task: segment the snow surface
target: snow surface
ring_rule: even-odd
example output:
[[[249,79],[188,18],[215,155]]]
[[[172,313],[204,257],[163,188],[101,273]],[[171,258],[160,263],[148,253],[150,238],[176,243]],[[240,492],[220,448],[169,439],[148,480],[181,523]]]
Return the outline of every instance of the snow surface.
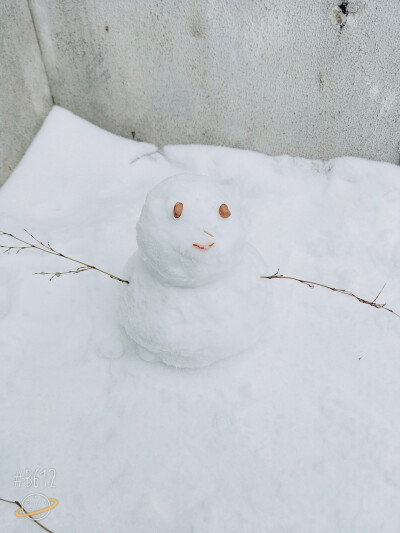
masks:
[[[142,361],[118,323],[115,307],[119,283],[93,271],[49,280],[32,272],[70,270],[70,262],[34,251],[0,257],[0,453],[0,497],[22,500],[32,489],[14,487],[15,474],[19,469],[56,468],[56,488],[40,491],[60,501],[44,522],[55,533],[93,532],[176,533],[398,533],[400,526],[400,320],[388,313],[365,306],[348,297],[284,280],[264,280],[269,290],[264,342],[260,347],[200,370],[181,370]],[[0,192],[0,228],[22,235],[24,227],[62,251],[119,275],[136,246],[135,227],[146,193],[165,177],[182,171],[217,176],[221,182],[235,184],[245,215],[246,238],[260,250],[271,274],[279,267],[283,273],[345,287],[371,299],[386,281],[383,297],[389,306],[400,308],[400,169],[393,165],[346,157],[326,162],[287,157],[272,157],[234,149],[199,146],[170,146],[158,151],[155,146],[116,137],[56,107],[51,113],[20,164]],[[15,506],[0,502],[0,531],[20,533],[40,530],[28,520],[14,517]]]
[[[228,199],[230,190],[236,188],[231,184],[219,186],[216,178],[185,173],[170,177],[155,186],[148,194],[136,228],[138,248],[125,270],[124,278],[129,280],[129,285],[123,284],[120,288],[120,320],[129,336],[138,344],[136,353],[148,361],[160,361],[180,368],[199,368],[241,352],[256,345],[262,336],[268,304],[268,284],[259,276],[266,271],[266,266],[256,249],[247,243],[242,218],[241,208]],[[220,215],[220,206],[228,207],[230,215],[224,218]],[[177,203],[182,207],[176,217],[175,207]]]

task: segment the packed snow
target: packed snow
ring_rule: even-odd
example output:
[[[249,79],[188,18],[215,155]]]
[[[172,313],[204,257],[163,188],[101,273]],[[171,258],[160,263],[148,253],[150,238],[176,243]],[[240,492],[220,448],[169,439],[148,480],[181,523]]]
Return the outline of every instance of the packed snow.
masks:
[[[137,225],[138,248],[126,270],[130,285],[121,287],[120,319],[127,333],[137,344],[136,353],[147,361],[160,361],[177,367],[188,368],[202,367],[253,347],[260,338],[264,327],[268,297],[267,284],[259,277],[266,269],[258,251],[246,242],[240,207],[229,202],[233,215],[226,203],[231,186],[219,187],[216,179],[188,174],[179,174],[163,181],[149,192]]]
[[[202,369],[180,369],[139,358],[136,345],[121,325],[119,313],[121,290],[133,288],[93,271],[53,278],[32,273],[66,271],[76,267],[66,260],[32,250],[0,256],[0,497],[20,501],[34,491],[60,502],[42,522],[55,533],[133,532],[138,533],[397,533],[400,529],[400,318],[362,304],[347,296],[285,280],[256,279],[265,298],[262,339],[256,346]],[[137,249],[135,228],[148,192],[170,175],[193,173],[212,177],[218,190],[227,191],[216,202],[228,204],[233,224],[237,213],[242,219],[244,241],[258,250],[265,264],[263,272],[249,260],[248,273],[271,275],[274,271],[347,289],[372,300],[386,282],[380,301],[395,309],[400,309],[400,167],[349,157],[323,162],[285,156],[275,157],[234,149],[199,145],[157,147],[112,135],[55,106],[15,172],[0,190],[0,228],[23,237],[24,228],[59,251],[122,277],[127,262]],[[0,531],[22,533],[41,530],[31,520],[14,516],[16,506],[0,502]],[[55,468],[55,488],[14,484],[16,472]],[[208,327],[220,331],[219,339],[240,339],[241,331],[223,320]],[[176,334],[193,311],[186,302],[176,320]],[[164,254],[175,253],[168,245],[172,234],[166,225]],[[158,300],[158,318],[161,329],[165,313],[163,300]],[[175,199],[183,204],[183,213],[189,213],[190,199]],[[210,244],[205,234],[195,238],[198,245]],[[217,261],[214,282],[224,280]],[[152,258],[153,279],[159,263]],[[231,314],[236,302],[226,302]],[[2,235],[2,244],[15,244]]]

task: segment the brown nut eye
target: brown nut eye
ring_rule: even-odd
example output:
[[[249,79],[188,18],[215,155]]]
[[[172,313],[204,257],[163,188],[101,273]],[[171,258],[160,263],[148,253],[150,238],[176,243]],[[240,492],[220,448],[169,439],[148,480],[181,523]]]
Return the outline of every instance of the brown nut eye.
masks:
[[[177,202],[174,207],[174,216],[175,218],[179,218],[181,216],[183,209],[183,205],[181,202]]]
[[[219,208],[219,213],[222,218],[228,218],[231,214],[231,213],[227,205],[225,204],[221,204],[221,205]]]

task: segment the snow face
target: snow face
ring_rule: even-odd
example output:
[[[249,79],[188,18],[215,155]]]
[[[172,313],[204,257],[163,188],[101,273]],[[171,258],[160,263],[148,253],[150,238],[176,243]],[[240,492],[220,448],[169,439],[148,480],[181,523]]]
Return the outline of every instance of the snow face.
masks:
[[[148,532],[177,533],[392,533],[400,531],[400,320],[388,313],[365,306],[346,296],[284,280],[260,280],[268,294],[261,341],[241,354],[193,371],[144,362],[136,353],[139,349],[120,325],[116,307],[122,289],[129,287],[95,272],[61,276],[50,282],[32,272],[70,270],[73,265],[62,258],[25,250],[17,255],[0,254],[0,497],[20,501],[34,491],[61,502],[42,523],[55,533]],[[381,301],[398,310],[400,301],[400,168],[394,165],[348,157],[323,162],[212,146],[172,146],[161,148],[114,136],[55,106],[23,159],[0,191],[0,227],[22,236],[24,227],[65,253],[121,276],[128,258],[136,251],[135,228],[148,192],[168,177],[183,172],[215,176],[228,194],[232,216],[241,212],[247,242],[256,247],[268,266],[252,264],[256,274],[283,273],[334,285],[373,299],[386,281]],[[15,486],[16,471],[39,468],[56,468],[55,488]],[[40,530],[34,522],[15,517],[16,507],[0,501],[0,532],[26,533]],[[194,288],[175,287],[176,291],[209,290],[217,280]],[[164,303],[159,299],[159,317],[163,315]],[[174,320],[178,324],[187,307]],[[153,275],[152,281],[168,286]],[[227,313],[235,310],[229,301]]]
[[[137,353],[148,361],[159,361],[178,367],[201,367],[241,352],[257,343],[266,320],[267,286],[259,277],[266,267],[257,251],[245,242],[240,210],[228,200],[227,192],[217,185],[216,179],[189,174],[169,177],[151,190],[147,197],[137,225],[138,251],[125,269],[131,284],[121,287],[121,320],[128,334],[138,345]]]
[[[240,260],[245,243],[243,226],[239,209],[233,209],[233,214],[223,217],[220,213],[221,206],[232,206],[228,193],[216,185],[216,179],[188,174],[170,177],[159,184],[148,194],[137,225],[137,240],[139,252],[147,266],[158,279],[170,285],[179,286],[194,287],[208,283],[228,274]],[[176,204],[183,206],[179,216],[173,211]]]

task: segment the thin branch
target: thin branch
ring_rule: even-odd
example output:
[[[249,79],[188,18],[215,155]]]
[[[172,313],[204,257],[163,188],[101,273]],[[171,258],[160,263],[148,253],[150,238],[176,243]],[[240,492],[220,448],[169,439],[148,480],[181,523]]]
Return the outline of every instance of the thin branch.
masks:
[[[130,164],[134,164],[135,163],[139,160],[145,157],[147,157],[157,154],[155,153],[160,153],[158,148],[157,150],[150,152],[142,154],[136,157],[132,160],[131,159]]]
[[[37,244],[26,241],[10,233],[6,232],[0,230],[0,235],[5,235],[25,245],[25,246],[16,247],[0,246],[7,249],[4,251],[8,253],[12,250],[15,249],[19,250],[16,253],[24,249],[31,248],[53,255],[61,257],[82,265],[85,268],[79,268],[74,271],[50,273],[43,273],[43,275],[49,274],[56,278],[65,273],[79,273],[88,270],[95,270],[108,276],[111,278],[121,282],[129,284],[129,281],[121,278],[99,268],[79,260],[75,259],[53,249],[49,243],[46,245],[35,237],[28,231],[24,230]]]
[[[378,299],[381,294],[386,286],[386,282],[382,287],[381,289],[373,301],[374,304]]]
[[[51,250],[51,249],[50,245],[46,246],[46,245],[31,234],[28,230],[24,229],[25,232],[33,239],[39,244],[42,246]]]
[[[24,513],[28,515],[27,517],[31,519],[34,522],[40,527],[49,533],[53,533],[52,531],[47,528],[37,520],[31,516],[29,514],[24,508],[19,501],[12,501],[1,498],[0,497],[0,501],[2,501],[8,503],[17,505],[18,507],[24,511]]]
[[[356,299],[361,303],[372,306],[372,307],[385,310],[391,313],[400,318],[400,314],[391,309],[386,307],[386,303],[378,303],[377,300],[381,294],[386,285],[384,285],[377,295],[374,300],[368,300],[360,297],[349,291],[344,289],[340,289],[333,287],[320,283],[301,279],[289,276],[286,276],[279,274],[279,268],[273,275],[267,276],[260,276],[260,278],[267,279],[286,279],[293,280],[306,285],[312,289],[316,286],[325,288],[331,291],[336,292],[347,295]]]
[[[61,275],[68,274],[75,274],[80,273],[87,270],[91,270],[94,268],[90,266],[86,267],[79,267],[78,269],[74,270],[59,272],[36,272],[32,275],[46,275],[51,276],[48,281],[50,281],[55,277],[60,277]]]
[[[84,262],[65,255],[55,250],[49,243],[45,244],[34,236],[29,231],[24,230],[37,244],[23,240],[10,233],[5,232],[0,230],[0,235],[5,235],[25,245],[26,246],[8,246],[0,245],[0,248],[5,248],[5,254],[15,249],[17,254],[22,250],[31,248],[67,259],[83,266],[73,270],[62,272],[51,272],[53,273],[44,272],[34,273],[37,275],[50,275],[50,281],[55,277],[59,277],[64,274],[75,274],[90,270],[95,270],[123,283],[129,284],[129,281],[121,278],[99,268]],[[260,278],[267,279],[284,279],[293,280],[306,285],[312,289],[316,286],[325,288],[331,291],[347,295],[355,299],[361,303],[368,305],[377,309],[383,309],[400,318],[400,314],[387,307],[385,303],[379,303],[377,301],[386,285],[383,286],[377,295],[373,300],[364,299],[349,291],[344,289],[340,289],[320,283],[288,276],[280,275],[279,270],[272,275],[268,276],[260,276]]]
[[[10,246],[0,245],[0,248],[4,248],[5,250],[2,252],[9,254],[12,250],[16,250],[16,254],[18,254],[21,250],[30,248],[33,246],[20,246],[22,247],[14,246]]]

